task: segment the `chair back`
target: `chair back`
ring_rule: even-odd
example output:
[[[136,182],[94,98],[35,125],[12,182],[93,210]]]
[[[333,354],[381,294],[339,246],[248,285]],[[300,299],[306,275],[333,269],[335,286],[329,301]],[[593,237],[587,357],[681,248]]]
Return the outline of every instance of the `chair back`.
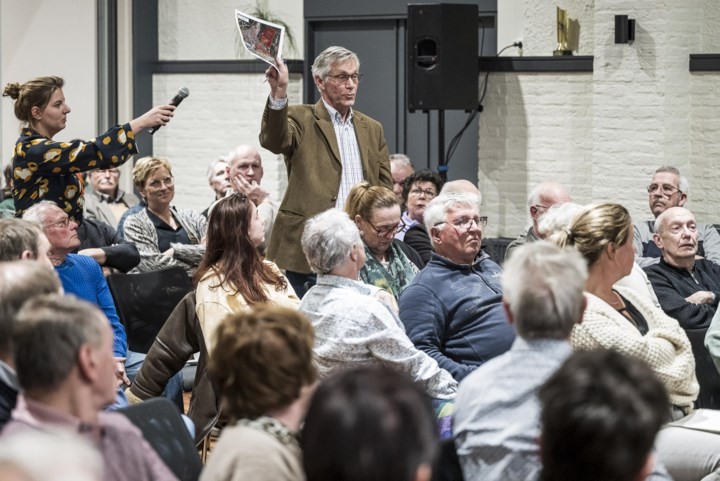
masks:
[[[696,365],[696,376],[700,387],[700,391],[695,406],[696,408],[713,409],[720,409],[720,375],[707,349],[704,344],[707,328],[700,329],[685,329],[691,344]]]
[[[197,449],[179,412],[172,402],[164,398],[153,398],[146,401],[117,410],[126,417],[141,430],[144,437],[167,466],[180,481],[198,481],[202,468],[202,464]]]
[[[185,270],[180,267],[171,267],[163,270],[136,274],[113,274],[107,277],[108,285],[114,300],[119,318],[124,324],[127,336],[129,350],[146,354],[169,315],[186,294],[193,290],[193,285]]]

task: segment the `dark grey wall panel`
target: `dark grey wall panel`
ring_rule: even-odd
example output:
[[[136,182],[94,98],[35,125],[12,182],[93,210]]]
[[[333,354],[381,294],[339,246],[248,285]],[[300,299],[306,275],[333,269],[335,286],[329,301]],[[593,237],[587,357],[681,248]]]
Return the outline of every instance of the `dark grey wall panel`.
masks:
[[[442,3],[438,2],[421,1],[411,2],[405,0],[304,0],[304,15],[306,19],[369,17],[396,17],[407,18],[407,3]],[[496,12],[496,0],[452,0],[444,3],[477,4],[481,12]]]

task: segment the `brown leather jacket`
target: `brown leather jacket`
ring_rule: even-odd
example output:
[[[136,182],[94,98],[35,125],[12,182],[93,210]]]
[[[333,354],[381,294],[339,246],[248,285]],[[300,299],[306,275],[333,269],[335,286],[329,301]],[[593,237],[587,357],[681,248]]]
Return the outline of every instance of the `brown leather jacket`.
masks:
[[[127,392],[130,402],[137,402],[161,395],[169,379],[183,368],[188,359],[196,352],[200,353],[188,414],[196,426],[195,442],[199,444],[218,421],[220,410],[220,401],[207,373],[208,354],[203,334],[195,312],[195,292],[193,291],[186,295],[169,316],[150,349],[137,376]]]

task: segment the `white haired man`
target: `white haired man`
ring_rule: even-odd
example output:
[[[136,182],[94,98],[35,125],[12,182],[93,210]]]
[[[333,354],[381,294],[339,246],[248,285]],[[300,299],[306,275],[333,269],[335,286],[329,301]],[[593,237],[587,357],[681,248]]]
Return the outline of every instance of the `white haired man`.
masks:
[[[91,188],[85,198],[85,217],[106,223],[117,230],[119,220],[128,209],[137,205],[140,199],[131,192],[127,192],[119,188],[120,170],[116,167],[92,170],[87,175]]]
[[[397,197],[400,204],[404,209],[404,199],[403,192],[405,179],[416,172],[411,160],[406,154],[396,153],[389,156],[390,162],[393,184],[393,191]]]
[[[278,57],[277,68],[269,67],[266,72],[270,89],[270,95],[263,114],[259,144],[272,152],[284,155],[288,176],[288,186],[279,210],[268,249],[268,257],[284,270],[297,295],[301,297],[305,291],[304,285],[314,277],[301,249],[301,240],[304,222],[309,218],[332,207],[344,208],[345,201],[352,187],[362,181],[393,188],[388,151],[382,126],[379,122],[353,109],[361,77],[359,60],[356,54],[342,47],[332,46],[320,53],[312,65],[313,80],[322,98],[314,105],[288,105],[287,92],[289,77],[287,66]]]
[[[447,401],[455,396],[457,382],[430,357],[416,348],[407,336],[395,314],[384,302],[396,308],[392,295],[380,288],[358,281],[358,275],[366,259],[364,246],[357,227],[347,214],[337,209],[331,209],[310,219],[306,224],[302,238],[302,246],[309,264],[317,274],[317,284],[308,290],[298,309],[312,322],[315,332],[315,342],[314,349],[319,376],[323,379],[336,370],[362,365],[381,365],[405,372],[424,387],[431,398]]]
[[[400,317],[410,338],[417,347],[427,353],[459,381],[480,365],[509,350],[515,337],[512,327],[508,325],[502,306],[502,290],[499,280],[502,270],[486,253],[480,254],[483,228],[486,220],[479,216],[479,197],[466,193],[442,194],[432,200],[424,211],[424,222],[434,247],[431,260],[404,290],[399,299]]]
[[[684,329],[708,328],[720,302],[720,265],[705,259],[696,259],[699,241],[698,226],[692,212],[682,207],[671,207],[660,213],[655,221],[653,238],[662,255],[658,262],[644,268],[663,309],[670,317],[675,318]]]
[[[212,204],[201,213],[206,219],[209,213],[210,207],[217,201],[225,197],[228,191],[232,190],[227,171],[227,162],[225,157],[220,157],[217,159],[212,161],[208,167],[207,174],[208,180],[208,184],[215,194],[215,198]]]
[[[536,241],[545,237],[539,230],[539,222],[541,218],[552,206],[569,202],[572,200],[570,195],[565,187],[558,183],[554,182],[542,182],[534,187],[528,196],[527,204],[529,213],[532,220],[532,226],[528,229],[527,233],[519,236],[508,245],[505,255],[505,259],[508,259],[514,250],[518,247],[526,243]]]
[[[466,481],[523,481],[537,479],[541,468],[538,443],[540,411],[535,391],[565,360],[572,352],[569,337],[574,325],[581,321],[586,303],[583,290],[587,276],[587,263],[576,250],[563,249],[542,240],[521,246],[505,264],[502,276],[503,306],[509,322],[515,329],[517,336],[510,350],[480,366],[462,381],[456,400],[454,418],[455,441]]]
[[[656,219],[634,223],[634,234],[633,243],[636,255],[636,261],[643,267],[659,263],[662,256],[661,250],[654,240],[655,227],[657,218],[668,209],[674,207],[683,207],[686,202],[689,189],[689,183],[676,167],[668,166],[662,166],[656,170],[650,183],[647,188],[650,209]],[[696,223],[697,243],[697,255],[720,265],[720,235],[712,224]]]

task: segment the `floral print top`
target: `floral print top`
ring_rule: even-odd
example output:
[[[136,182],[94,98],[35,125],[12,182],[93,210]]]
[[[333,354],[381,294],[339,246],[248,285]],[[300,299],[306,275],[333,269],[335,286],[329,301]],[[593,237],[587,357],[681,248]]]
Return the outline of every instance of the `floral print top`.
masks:
[[[79,223],[82,219],[84,200],[82,182],[76,174],[94,169],[115,167],[121,165],[137,152],[134,135],[129,123],[115,126],[96,138],[88,141],[76,140],[65,142],[54,141],[43,136],[30,128],[24,129],[15,146],[12,159],[14,188],[13,195],[17,216],[21,216],[26,209],[43,200],[52,201],[67,213],[69,217]]]

